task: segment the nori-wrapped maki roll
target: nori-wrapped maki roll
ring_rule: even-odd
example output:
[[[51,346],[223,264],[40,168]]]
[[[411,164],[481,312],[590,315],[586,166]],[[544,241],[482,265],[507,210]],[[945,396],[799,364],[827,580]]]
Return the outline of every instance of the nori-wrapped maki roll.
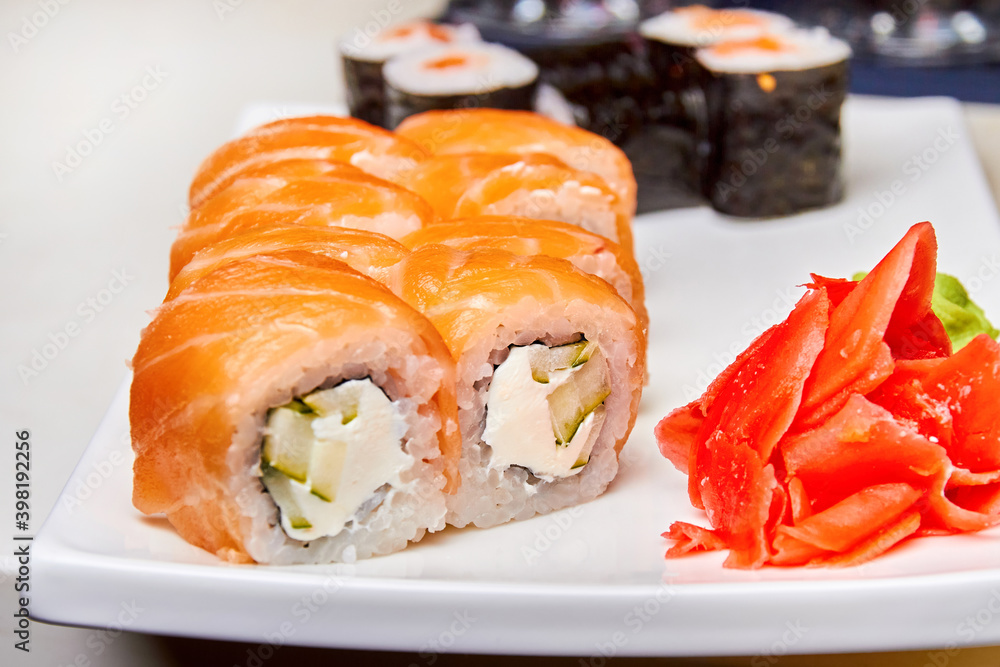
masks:
[[[697,49],[728,41],[744,41],[766,34],[788,31],[794,28],[794,21],[782,15],[763,11],[736,8],[712,9],[698,4],[675,9],[643,22],[640,26],[640,32],[645,42],[650,63],[657,77],[659,86],[666,95],[679,98],[687,91],[700,87],[702,71],[695,57]]]
[[[385,112],[386,106],[383,67],[388,60],[400,54],[437,45],[474,42],[481,40],[477,29],[472,24],[454,25],[437,24],[423,19],[386,28],[371,34],[359,27],[343,37],[338,46],[343,64],[346,89],[346,100],[351,115],[381,127],[388,127]]]
[[[821,28],[763,36],[752,40],[722,43],[697,51],[697,59],[705,71],[703,79],[709,123],[710,154],[706,166],[707,195],[716,211],[740,217],[772,217],[830,205],[842,199],[840,111],[847,92],[850,47]]]
[[[676,127],[658,124],[662,114],[659,91],[638,35],[630,34],[590,41],[564,42],[545,47],[537,46],[523,52],[538,63],[541,69],[540,81],[558,89],[568,101],[576,124],[610,140],[622,148],[632,162],[638,186],[638,213],[703,203],[693,176],[694,133],[679,131]]]
[[[625,148],[636,167],[637,178],[640,182],[640,210],[648,210],[671,205],[691,205],[703,202],[705,160],[710,151],[704,93],[702,89],[703,71],[695,56],[697,49],[725,41],[752,39],[762,34],[792,30],[795,24],[788,18],[775,13],[738,8],[712,9],[699,4],[671,10],[643,22],[639,28],[652,72],[653,94],[646,96],[642,129]]]
[[[643,99],[649,92],[651,77],[644,53],[632,35],[598,35],[590,39],[540,41],[536,44],[518,45],[518,50],[538,64],[541,71],[539,80],[559,90],[572,107],[574,123],[621,146],[627,134],[641,122]]]
[[[384,66],[387,101],[386,119],[389,129],[394,128],[408,116],[430,110],[465,108],[491,108],[513,110],[532,110],[539,69],[535,63],[518,52],[498,44],[478,43],[433,47],[395,57]]]

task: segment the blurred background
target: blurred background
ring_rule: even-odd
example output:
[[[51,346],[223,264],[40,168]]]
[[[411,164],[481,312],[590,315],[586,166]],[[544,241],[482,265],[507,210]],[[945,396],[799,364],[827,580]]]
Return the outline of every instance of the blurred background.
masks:
[[[992,0],[813,0],[804,3],[792,0],[750,0],[748,6],[783,12],[805,23],[821,25],[850,42],[855,52],[852,74],[852,91],[856,93],[899,96],[945,95],[968,101],[1000,103],[1000,2]]]
[[[583,2],[560,0],[452,0],[446,14],[454,20],[470,20],[482,26],[488,38],[518,46],[532,46],[545,41],[571,40],[580,41],[607,39],[630,32],[638,20],[652,16],[670,7],[699,4],[720,8],[745,7],[784,13],[805,25],[823,26],[852,45],[855,55],[852,90],[857,93],[900,96],[945,95],[968,101],[1000,103],[1000,0],[707,0],[700,2],[661,0],[610,0]]]
[[[9,442],[19,430],[30,429],[33,446],[32,531],[38,531],[127,372],[127,362],[148,319],[146,312],[159,303],[167,287],[167,249],[186,212],[186,191],[195,168],[210,151],[231,136],[238,113],[250,103],[272,103],[276,117],[294,103],[332,104],[343,101],[342,73],[334,45],[338,36],[388,14],[394,22],[420,16],[478,16],[484,28],[535,38],[531,25],[543,26],[553,11],[590,17],[587,24],[617,34],[669,2],[501,0],[493,2],[426,0],[175,0],[169,3],[126,3],[113,0],[5,0],[0,6],[0,86],[7,100],[0,110],[0,271],[3,277],[0,325],[0,427]],[[897,95],[952,95],[968,102],[966,115],[995,192],[1000,189],[1000,106],[1000,70],[996,63],[999,1],[905,0],[775,2],[749,4],[793,13],[804,21],[826,25],[855,43],[858,53],[852,86],[856,93]],[[12,623],[0,622],[0,665],[251,665],[247,645],[123,634],[97,641],[95,631],[33,624],[30,655],[13,649]],[[378,664],[454,664],[471,661],[458,656],[379,655],[283,647],[266,664],[279,665],[326,660],[356,660]],[[925,665],[927,653],[841,658],[784,658],[785,665]],[[996,649],[968,649],[949,657],[949,666],[997,666],[1000,656]],[[0,517],[13,517],[13,457],[0,461]],[[0,557],[0,611],[14,609],[14,558]],[[750,657],[720,660],[662,661],[658,664],[749,665]],[[41,347],[62,340],[56,355],[31,365]],[[64,339],[57,335],[75,322],[78,333]],[[506,18],[521,17],[512,29]],[[489,665],[502,659],[475,659]]]

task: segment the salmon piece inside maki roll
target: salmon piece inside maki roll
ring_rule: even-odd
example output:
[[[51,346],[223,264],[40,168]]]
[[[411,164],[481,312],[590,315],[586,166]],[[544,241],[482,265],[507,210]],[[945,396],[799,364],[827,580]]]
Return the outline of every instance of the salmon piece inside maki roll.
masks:
[[[703,47],[726,41],[752,39],[762,34],[788,30],[794,28],[794,22],[786,16],[770,12],[741,8],[710,8],[703,5],[691,5],[673,9],[643,22],[640,27],[640,34],[647,39],[669,44],[696,47]]]

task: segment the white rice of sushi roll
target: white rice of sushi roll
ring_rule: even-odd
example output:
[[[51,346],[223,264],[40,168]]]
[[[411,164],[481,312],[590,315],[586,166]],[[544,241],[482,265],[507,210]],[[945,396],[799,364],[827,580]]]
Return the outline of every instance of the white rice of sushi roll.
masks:
[[[459,468],[462,482],[456,494],[446,498],[449,524],[461,527],[471,524],[483,528],[546,513],[592,500],[602,494],[618,472],[616,442],[627,434],[632,422],[634,375],[633,370],[643,354],[632,342],[626,323],[612,321],[596,305],[580,303],[542,305],[532,299],[526,299],[515,308],[508,309],[494,335],[482,339],[462,356],[458,365],[459,386],[458,390],[460,427],[463,437],[463,448]],[[605,354],[611,393],[604,401],[604,420],[593,444],[588,462],[577,473],[563,476],[543,475],[525,465],[498,461],[497,453],[486,441],[487,413],[497,371],[511,354],[511,346],[526,346],[539,341],[551,347],[577,340],[582,330],[587,340],[596,342]],[[522,414],[506,415],[507,419],[526,422]],[[539,426],[552,437],[550,422]],[[521,423],[522,428],[532,428],[532,423]]]
[[[447,44],[475,43],[481,39],[477,30],[472,24],[455,25],[437,24],[423,19],[383,28],[376,24],[370,23],[363,28],[355,28],[352,34],[343,36],[339,46],[343,67],[345,87],[345,100],[351,115],[374,125],[391,129],[386,87],[383,72],[384,64],[389,60],[402,54]]]
[[[539,68],[533,61],[514,50],[499,44],[481,42],[435,46],[406,53],[387,62],[384,69],[385,82],[389,87],[410,95],[441,97],[482,94],[508,88],[520,88],[534,84],[539,74]]]
[[[245,548],[255,561],[278,564],[348,562],[397,551],[426,534],[444,528],[444,484],[437,434],[441,424],[434,413],[423,408],[437,388],[436,362],[429,357],[401,355],[396,343],[378,340],[345,351],[332,342],[328,353],[316,350],[316,358],[332,360],[323,365],[307,369],[293,381],[283,379],[258,404],[267,407],[245,417],[235,432],[227,463],[232,471],[230,491],[247,518]],[[261,438],[267,431],[269,409],[287,404],[291,399],[310,394],[318,389],[336,387],[349,380],[369,381],[390,399],[394,436],[391,468],[398,466],[355,510],[342,529],[322,530],[313,515],[304,517],[313,520],[312,535],[290,528],[288,499],[261,485]],[[375,465],[389,457],[379,456],[380,461],[368,461],[355,454],[356,465]],[[378,443],[369,442],[361,451],[379,454]],[[307,490],[295,498],[306,508],[310,495]],[[313,504],[321,509],[330,504],[318,499]],[[344,472],[352,473],[351,462],[347,460]]]
[[[824,27],[790,31],[772,35],[761,35],[752,40],[718,44],[698,50],[696,56],[701,65],[714,72],[736,74],[753,74],[765,72],[809,70],[836,64],[847,60],[851,55],[850,46],[844,41],[832,36]]]
[[[680,46],[701,47],[725,41],[750,39],[767,32],[778,32],[793,29],[795,24],[791,19],[780,14],[765,11],[739,8],[712,9],[702,6],[691,6],[668,11],[641,23],[639,31],[644,38]]]
[[[457,362],[456,390],[462,446],[457,493],[447,496],[447,522],[459,528],[470,524],[484,528],[586,502],[599,496],[618,473],[618,456],[635,422],[645,369],[645,338],[637,315],[608,282],[584,273],[565,260],[541,256],[528,257],[486,248],[466,252],[432,244],[420,247],[400,264],[399,289],[403,298],[427,316],[442,335]]]

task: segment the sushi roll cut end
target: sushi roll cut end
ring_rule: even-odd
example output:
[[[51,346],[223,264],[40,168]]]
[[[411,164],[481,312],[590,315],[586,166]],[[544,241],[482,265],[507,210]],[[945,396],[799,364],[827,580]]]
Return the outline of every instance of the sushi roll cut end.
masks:
[[[417,20],[387,27],[372,36],[360,27],[343,36],[339,44],[341,54],[349,58],[371,62],[384,62],[393,57],[406,52],[429,47],[449,44],[479,42],[480,36],[475,26],[471,24],[452,25],[436,23],[424,20]]]
[[[604,421],[605,411],[603,403],[611,391],[607,363],[596,344],[582,341],[551,347],[540,343],[524,346],[512,346],[506,360],[497,366],[492,379],[486,410],[486,421],[483,441],[493,449],[489,467],[502,471],[513,465],[525,467],[536,476],[547,481],[577,474],[587,463]]]
[[[334,387],[316,390],[268,412],[261,462],[262,482],[280,509],[282,528],[288,536],[304,541],[340,533],[353,518],[363,518],[382,502],[390,488],[401,486],[400,472],[414,465],[413,457],[402,449],[405,419],[382,390],[369,379],[348,380]]]
[[[345,562],[396,551],[445,525],[445,491],[456,484],[460,444],[454,390],[454,363],[443,340],[430,323],[382,285],[322,253],[293,250],[242,258],[218,265],[163,305],[143,334],[134,359],[129,411],[134,454],[133,505],[146,514],[164,513],[184,539],[231,562],[257,562],[277,564]]]
[[[506,88],[520,88],[534,84],[539,74],[537,64],[513,50],[498,44],[482,43],[464,44],[433,47],[400,56],[386,64],[385,75],[387,86],[412,95],[435,96],[483,94]]]
[[[477,42],[481,39],[476,28],[471,23],[456,26],[439,24],[424,20],[418,20],[387,27],[372,33],[367,27],[363,31],[359,26],[343,37],[339,45],[344,72],[346,101],[351,115],[381,127],[388,127],[387,104],[383,66],[389,60],[402,54],[431,47],[452,44]]]
[[[518,52],[498,44],[477,43],[434,47],[398,56],[387,62],[383,69],[386,98],[385,118],[387,127],[394,128],[409,116],[429,110],[483,108],[518,110],[531,110],[533,106],[539,70],[535,63]]]
[[[751,39],[766,32],[782,32],[794,28],[794,22],[785,16],[770,12],[747,9],[714,9],[701,5],[692,5],[671,10],[643,22],[640,26],[640,35],[649,40],[689,47],[703,47],[727,41]]]
[[[781,34],[766,34],[751,39],[719,43],[698,51],[697,56],[700,63],[712,72],[732,74],[750,74],[781,71],[803,71],[838,64],[850,58],[851,50],[847,43],[832,36],[823,27],[810,30],[802,30]]]

